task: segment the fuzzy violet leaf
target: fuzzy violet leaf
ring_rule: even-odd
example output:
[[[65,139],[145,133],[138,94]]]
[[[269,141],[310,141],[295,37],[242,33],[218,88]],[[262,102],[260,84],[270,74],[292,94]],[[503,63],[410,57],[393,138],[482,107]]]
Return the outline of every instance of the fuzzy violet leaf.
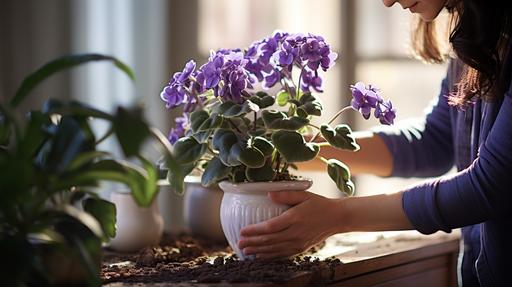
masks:
[[[225,178],[229,175],[230,169],[231,168],[227,166],[222,163],[222,162],[218,157],[214,157],[213,159],[209,161],[203,174],[201,178],[201,184],[204,186],[209,186]]]
[[[248,167],[253,168],[259,168],[265,165],[265,157],[263,153],[258,148],[247,146],[249,147],[242,147],[240,150],[239,154],[237,156],[237,160],[241,163]]]
[[[300,97],[299,102],[300,103],[297,107],[297,113],[302,117],[306,117],[310,115],[319,116],[321,116],[323,108],[321,103],[320,100],[310,93],[309,92],[304,94]]]
[[[174,152],[175,158],[178,162],[182,164],[191,163],[195,162],[200,159],[202,155],[206,152],[207,148],[207,143],[199,143],[195,138],[191,137],[185,137],[178,140],[174,145]]]
[[[237,166],[241,164],[239,160],[240,153],[242,152],[242,148],[235,133],[233,131],[226,129],[219,129],[214,134],[212,143],[214,148],[219,151],[219,157],[223,164],[229,166]]]
[[[264,110],[262,113],[262,118],[266,127],[269,129],[280,130],[289,130],[294,131],[300,129],[308,124],[309,120],[305,118],[293,116],[289,118],[286,113],[275,110]]]
[[[247,168],[245,172],[245,175],[248,180],[255,182],[270,181],[274,180],[275,176],[276,176],[276,172],[272,167],[272,165],[270,161],[263,166],[259,168]]]
[[[354,194],[355,187],[353,182],[351,181],[351,177],[349,169],[345,164],[335,159],[330,159],[327,163],[327,170],[330,177],[336,184],[339,190],[346,193],[350,196]]]
[[[329,125],[323,124],[320,128],[321,134],[330,145],[337,148],[347,150],[354,151],[358,151],[361,147],[357,144],[352,132],[352,131],[348,125],[344,124],[337,125],[333,130]]]
[[[272,141],[279,152],[284,158],[288,162],[301,162],[308,161],[314,159],[318,155],[320,148],[317,144],[313,143],[307,143],[304,138],[300,133],[293,131],[280,130],[273,133],[272,136]]]
[[[259,106],[260,109],[263,109],[271,106],[274,105],[275,101],[275,99],[267,93],[259,91],[261,92],[257,92],[256,95],[252,96],[249,100]]]
[[[255,112],[259,111],[260,107],[256,104],[249,100],[248,100],[241,104],[237,104],[231,101],[227,101],[221,104],[218,108],[218,113],[227,118],[242,116],[250,112]]]
[[[192,112],[190,116],[190,121],[191,127],[193,132],[198,132],[212,130],[216,129],[222,125],[222,117],[215,113],[210,114],[203,110]]]
[[[256,136],[250,140],[249,144],[253,146],[262,152],[265,157],[270,156],[274,150],[274,145],[269,141],[265,138],[260,136]]]

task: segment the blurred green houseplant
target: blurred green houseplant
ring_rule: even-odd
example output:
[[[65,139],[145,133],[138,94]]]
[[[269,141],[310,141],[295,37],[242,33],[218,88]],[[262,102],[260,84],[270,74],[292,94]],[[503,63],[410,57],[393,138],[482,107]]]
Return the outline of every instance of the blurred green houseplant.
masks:
[[[99,266],[101,243],[115,236],[116,209],[112,203],[99,198],[93,189],[102,180],[124,183],[130,188],[134,199],[140,206],[149,206],[157,193],[157,170],[140,152],[143,142],[149,137],[154,137],[162,143],[170,156],[168,140],[156,130],[149,127],[142,117],[140,108],[131,109],[119,108],[112,114],[98,110],[79,102],[66,103],[51,99],[46,102],[41,110],[32,111],[24,117],[17,116],[17,107],[40,82],[59,71],[93,61],[110,61],[133,80],[134,76],[129,67],[113,57],[96,54],[69,55],[52,61],[38,69],[24,80],[13,98],[8,103],[0,102],[0,253],[4,262],[0,275],[5,286],[72,284],[76,282],[56,277],[78,274],[81,279],[86,278],[85,284],[92,286],[100,285]],[[138,164],[114,158],[112,154],[97,149],[98,144],[112,135],[116,136],[126,158],[135,159]],[[110,123],[110,130],[104,135],[97,138],[90,125],[91,119],[101,119]],[[77,273],[69,267],[70,260],[79,261]],[[168,162],[172,169],[173,162]]]

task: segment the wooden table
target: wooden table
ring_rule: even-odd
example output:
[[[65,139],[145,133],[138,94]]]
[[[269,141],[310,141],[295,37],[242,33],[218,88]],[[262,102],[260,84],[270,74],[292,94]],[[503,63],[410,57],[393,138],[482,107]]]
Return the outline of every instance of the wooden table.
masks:
[[[373,232],[340,234],[328,238],[324,247],[314,255],[321,259],[333,256],[338,258],[344,263],[336,268],[334,275],[334,279],[329,286],[377,286],[381,287],[402,286],[426,287],[435,286],[441,287],[446,286],[457,286],[456,269],[458,254],[460,232],[454,232],[450,234],[442,233],[426,236],[414,231],[404,231],[400,232]],[[278,285],[262,284],[216,284],[215,286],[308,286],[314,285],[312,274],[306,273],[295,277],[285,284]],[[150,286],[170,286],[172,285],[159,283]],[[107,286],[128,286],[122,284],[114,283]],[[189,284],[178,284],[173,286],[192,286]],[[205,284],[196,284],[193,286],[208,286]]]

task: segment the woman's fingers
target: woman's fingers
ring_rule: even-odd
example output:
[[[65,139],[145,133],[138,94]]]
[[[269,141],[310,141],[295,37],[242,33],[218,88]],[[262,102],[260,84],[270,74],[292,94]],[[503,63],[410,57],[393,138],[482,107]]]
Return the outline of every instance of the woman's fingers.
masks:
[[[266,246],[275,244],[290,240],[291,235],[289,230],[284,230],[279,232],[260,235],[251,236],[247,237],[242,236],[238,243],[239,248],[242,249],[249,246]]]
[[[247,227],[242,228],[240,232],[241,236],[252,236],[264,234],[275,233],[283,230],[289,227],[291,223],[290,215],[286,211],[284,213],[278,216],[263,222],[251,225],[245,226]]]

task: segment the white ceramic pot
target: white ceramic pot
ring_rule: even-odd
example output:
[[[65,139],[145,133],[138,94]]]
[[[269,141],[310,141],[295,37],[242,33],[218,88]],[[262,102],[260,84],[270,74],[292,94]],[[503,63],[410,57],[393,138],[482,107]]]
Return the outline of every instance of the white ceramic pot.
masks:
[[[185,190],[183,212],[184,222],[187,230],[191,235],[219,242],[226,242],[226,238],[221,226],[220,215],[220,208],[223,195],[222,191],[218,186],[204,187],[201,184],[201,178],[198,176],[187,176],[185,179]]]
[[[244,255],[237,245],[240,238],[240,230],[245,226],[265,221],[279,215],[291,206],[274,203],[266,194],[271,191],[301,191],[306,190],[311,187],[312,183],[310,180],[302,180],[298,181],[263,182],[245,183],[232,183],[225,181],[219,183],[220,188],[225,192],[222,200],[220,213],[222,228],[227,239],[231,247],[241,260],[252,258]]]
[[[163,220],[158,209],[157,201],[155,199],[151,206],[147,208],[139,207],[133,199],[130,193],[113,192],[111,195],[111,200],[116,206],[117,211],[116,220],[117,229],[115,238],[110,241],[111,248],[121,252],[135,252],[145,247],[158,244],[161,238],[163,231]]]
[[[164,232],[172,234],[178,234],[182,233],[186,231],[186,226],[184,220],[184,195],[177,194],[174,189],[170,185],[168,180],[159,180],[158,184],[159,186],[159,191],[157,199],[160,212],[163,218],[164,226]]]

